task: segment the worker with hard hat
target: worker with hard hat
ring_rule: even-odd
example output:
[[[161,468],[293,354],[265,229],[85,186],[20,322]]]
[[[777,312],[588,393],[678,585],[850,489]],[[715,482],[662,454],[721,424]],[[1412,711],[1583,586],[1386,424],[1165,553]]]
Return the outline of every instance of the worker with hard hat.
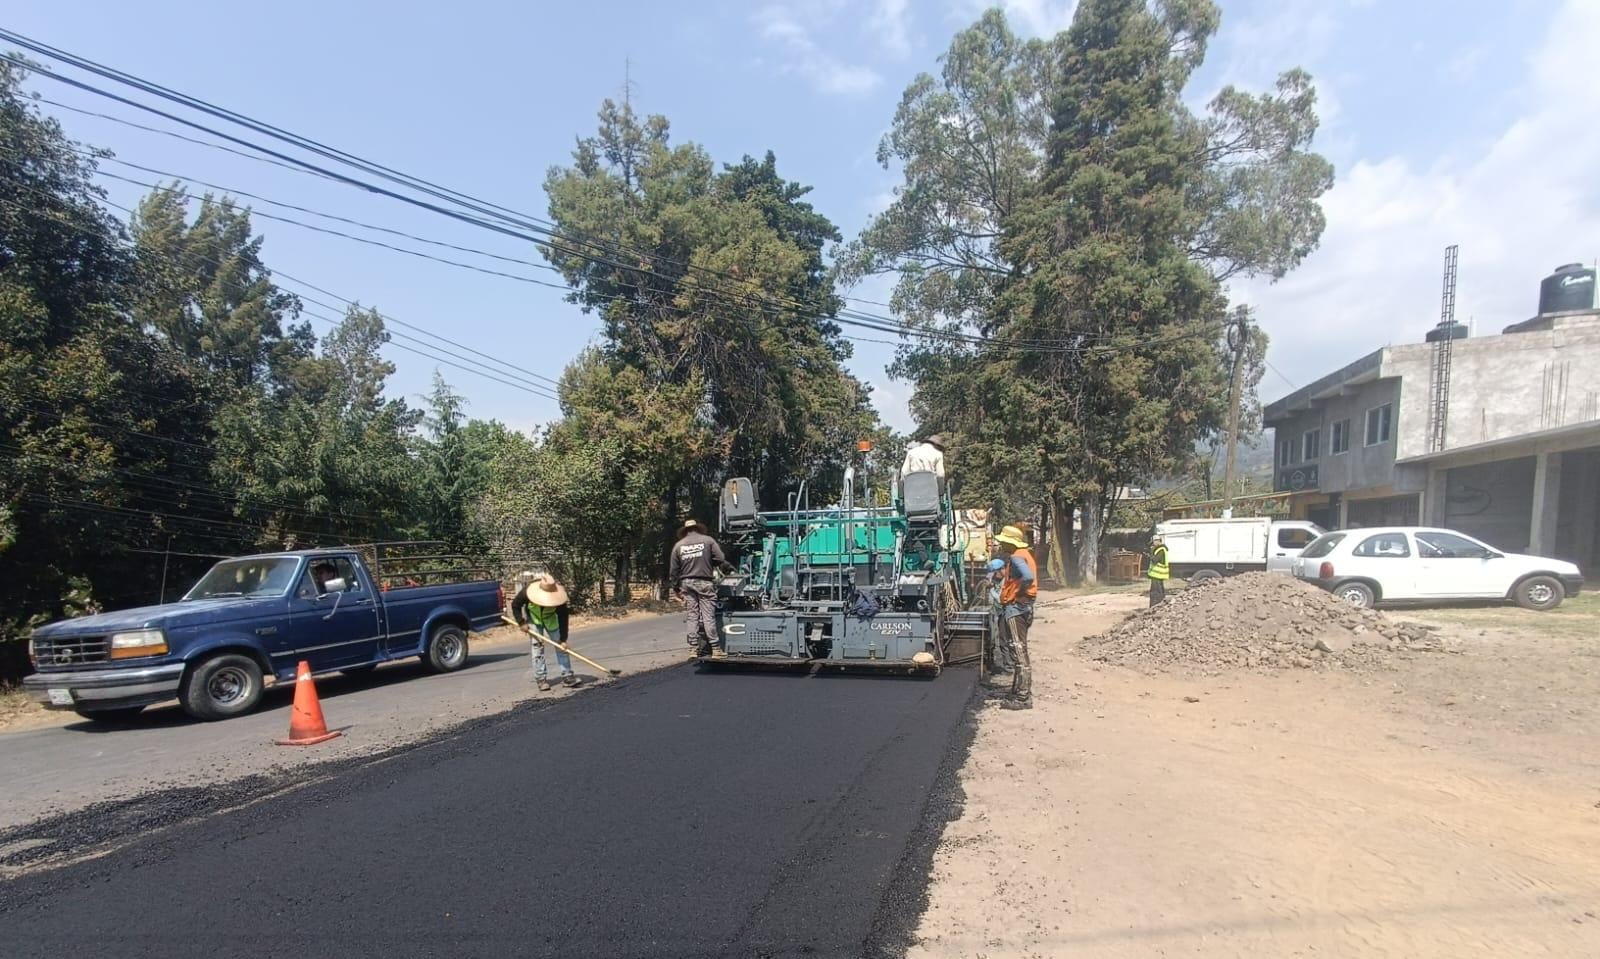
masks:
[[[1014,661],[1011,697],[1005,704],[1006,708],[1024,709],[1031,707],[1031,668],[1028,645],[1028,635],[1034,618],[1034,606],[1038,590],[1038,568],[1025,535],[1014,526],[1006,526],[996,538],[1004,565],[1001,584],[1001,616],[1011,641]]]
[[[1151,538],[1150,559],[1147,574],[1150,581],[1149,596],[1149,606],[1154,607],[1164,600],[1166,583],[1170,577],[1170,568],[1168,560],[1168,550],[1160,533],[1156,533]]]
[[[556,644],[556,656],[563,686],[574,687],[579,682],[573,671],[570,657],[563,647],[569,638],[570,603],[566,590],[548,573],[530,574],[511,602],[512,615],[516,622],[530,633],[533,670],[538,690],[548,691],[552,688],[548,678],[545,650],[546,643]]]
[[[670,551],[668,580],[672,585],[673,595],[684,605],[687,636],[691,659],[707,655],[721,659],[726,654],[715,623],[715,576],[718,570],[728,566],[724,553],[716,540],[707,534],[705,526],[692,517],[681,526],[679,538]]]

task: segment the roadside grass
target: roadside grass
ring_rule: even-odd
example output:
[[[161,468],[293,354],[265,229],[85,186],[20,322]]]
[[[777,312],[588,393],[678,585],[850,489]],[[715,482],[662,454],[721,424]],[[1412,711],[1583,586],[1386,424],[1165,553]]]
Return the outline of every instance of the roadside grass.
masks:
[[[12,715],[25,710],[32,705],[20,685],[0,685],[0,726]]]
[[[1507,629],[1527,631],[1555,637],[1576,639],[1589,638],[1600,640],[1600,592],[1588,592],[1566,600],[1557,609],[1546,612],[1527,610],[1512,604],[1488,603],[1412,609],[1404,608],[1390,610],[1390,615],[1448,625],[1486,629]]]
[[[0,733],[15,728],[28,728],[52,722],[52,714],[41,705],[34,702],[25,694],[20,684],[0,684]]]

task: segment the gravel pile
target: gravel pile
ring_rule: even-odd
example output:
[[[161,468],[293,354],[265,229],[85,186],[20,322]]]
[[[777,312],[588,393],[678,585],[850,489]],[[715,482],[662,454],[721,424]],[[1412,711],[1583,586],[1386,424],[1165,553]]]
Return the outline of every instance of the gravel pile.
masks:
[[[1443,643],[1429,630],[1417,624],[1394,621],[1378,611],[1359,609],[1325,591],[1279,573],[1251,572],[1168,593],[1166,601],[1153,609],[1138,612],[1111,630],[1083,641],[1079,653],[1096,660],[1143,669],[1183,669],[1207,672],[1235,668],[1291,669],[1296,668],[1387,668],[1404,653],[1440,651]]]

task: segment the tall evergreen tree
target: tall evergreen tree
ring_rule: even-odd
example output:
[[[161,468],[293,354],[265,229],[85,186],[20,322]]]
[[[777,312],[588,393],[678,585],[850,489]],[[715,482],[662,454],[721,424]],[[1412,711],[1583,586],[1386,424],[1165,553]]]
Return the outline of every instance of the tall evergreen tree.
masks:
[[[597,353],[578,366],[562,393],[569,421],[590,432],[587,442],[621,439],[623,460],[649,470],[660,493],[660,512],[644,551],[663,554],[680,511],[712,509],[716,485],[729,474],[751,475],[770,498],[805,481],[835,487],[853,441],[875,426],[867,388],[841,367],[849,350],[832,319],[839,305],[822,262],[823,245],[839,239],[835,226],[803,200],[809,190],[780,176],[773,156],[746,158],[719,173],[705,149],[693,144],[671,145],[666,119],[638,117],[629,105],[605,102],[596,135],[579,141],[571,166],[553,168],[546,179],[551,215],[567,239],[544,250],[573,286],[572,300],[600,314],[604,334]],[[651,436],[640,435],[617,410],[617,404],[630,411],[657,410],[671,419]],[[683,437],[689,450],[660,449],[659,436]],[[591,390],[587,383],[606,383],[608,392]]]
[[[202,529],[182,518],[190,497],[183,482],[203,466],[205,451],[181,441],[205,393],[183,358],[126,320],[133,265],[120,227],[101,207],[102,194],[91,179],[95,166],[54,122],[38,114],[21,93],[19,70],[0,62],[0,240],[6,255],[0,274],[0,507],[7,515],[4,544],[0,544],[0,642],[21,638],[31,622],[89,605],[134,603],[157,595],[149,563],[127,551],[156,547],[173,534],[198,538]]]
[[[898,270],[897,305],[919,323],[993,338],[988,345],[934,341],[902,349],[895,371],[916,383],[912,407],[921,422],[958,438],[951,474],[966,492],[1011,512],[1043,506],[1054,522],[1058,548],[1072,541],[1074,513],[1082,515],[1081,568],[1093,577],[1101,523],[1118,488],[1178,469],[1220,424],[1222,281],[1236,275],[1282,276],[1316,246],[1324,221],[1317,201],[1333,182],[1330,165],[1308,148],[1317,126],[1310,77],[1288,70],[1271,93],[1256,95],[1226,87],[1197,118],[1180,96],[1220,20],[1211,0],[1083,0],[1069,30],[1046,42],[1021,43],[996,10],[953,41],[939,78],[919,77],[908,89],[882,153],[907,171],[898,199],[845,253],[844,277]]]
[[[300,307],[297,298],[275,286],[261,258],[263,238],[253,233],[248,211],[237,208],[229,197],[202,196],[192,223],[187,210],[192,198],[179,183],[151,192],[140,204],[130,229],[141,276],[133,308],[135,318],[199,364],[222,375],[227,385],[240,387],[278,383],[292,375],[295,364],[311,354],[314,343],[308,326],[291,324]]]

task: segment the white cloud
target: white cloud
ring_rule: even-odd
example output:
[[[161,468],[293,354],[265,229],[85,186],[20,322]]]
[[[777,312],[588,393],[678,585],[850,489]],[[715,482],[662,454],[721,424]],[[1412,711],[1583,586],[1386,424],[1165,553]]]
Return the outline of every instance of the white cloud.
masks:
[[[1588,0],[1567,0],[1553,18],[1542,44],[1527,57],[1515,100],[1527,108],[1487,142],[1459,149],[1420,167],[1401,157],[1360,158],[1340,176],[1324,205],[1329,223],[1320,247],[1301,268],[1276,285],[1255,281],[1235,285],[1235,297],[1258,306],[1261,323],[1273,337],[1271,361],[1302,384],[1389,342],[1417,342],[1438,319],[1442,248],[1455,242],[1461,246],[1457,319],[1475,321],[1474,333],[1491,333],[1534,314],[1538,280],[1559,263],[1594,260],[1600,247],[1600,129],[1583,119],[1600,114],[1600,85],[1574,82],[1589,74],[1594,49],[1600,45],[1600,6]]]
[[[1067,29],[1071,24],[1078,0],[998,0],[961,0],[959,15],[967,22],[974,20],[986,9],[993,6],[1001,6],[1013,31],[1026,36],[1049,37]]]
[[[1443,65],[1443,72],[1446,77],[1459,83],[1468,81],[1474,78],[1487,59],[1487,51],[1481,47],[1469,47],[1458,52]]]
[[[1322,59],[1332,46],[1338,23],[1333,10],[1325,0],[1280,0],[1265,6],[1265,13],[1232,19],[1224,8],[1221,27],[1211,48],[1222,53],[1221,83],[1256,88],[1269,85],[1288,64],[1314,64]]]
[[[867,29],[878,34],[877,38],[884,48],[897,58],[905,58],[911,53],[910,24],[910,0],[877,0],[875,9],[867,24]]]
[[[882,81],[881,76],[869,66],[846,63],[818,44],[790,10],[782,6],[768,6],[756,17],[763,36],[783,47],[787,55],[780,69],[802,77],[821,93],[856,96],[874,90]]]

